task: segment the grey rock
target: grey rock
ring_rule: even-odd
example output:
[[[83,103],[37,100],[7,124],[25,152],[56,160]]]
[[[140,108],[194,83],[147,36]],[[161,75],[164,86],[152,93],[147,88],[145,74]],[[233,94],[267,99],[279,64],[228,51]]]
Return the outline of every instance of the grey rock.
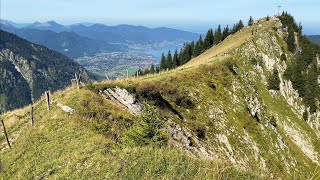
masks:
[[[102,92],[105,94],[113,101],[122,106],[126,107],[131,112],[135,115],[139,115],[137,114],[141,113],[142,109],[141,103],[131,94],[125,89],[122,89],[118,87],[114,88],[110,88]]]

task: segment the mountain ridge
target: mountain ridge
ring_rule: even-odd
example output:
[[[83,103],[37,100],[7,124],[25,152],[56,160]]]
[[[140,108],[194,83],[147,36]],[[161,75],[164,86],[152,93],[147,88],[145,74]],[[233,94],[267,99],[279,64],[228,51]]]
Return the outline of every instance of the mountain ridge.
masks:
[[[122,24],[114,26],[110,26],[103,24],[99,23],[95,23],[91,25],[87,26],[82,25],[81,23],[64,26],[54,21],[48,21],[43,23],[36,22],[32,24],[22,27],[27,29],[50,30],[59,33],[59,32],[68,31],[66,32],[72,31],[76,32],[78,35],[87,37],[93,39],[98,40],[102,40],[107,42],[116,43],[126,43],[129,41],[136,42],[140,43],[146,40],[138,33],[143,33],[147,35],[146,41],[154,42],[166,40],[185,40],[189,41],[198,38],[198,34],[181,30],[170,28],[163,28],[160,30],[166,30],[166,33],[158,32],[159,28],[150,28],[143,26],[130,25],[126,24]],[[94,36],[94,33],[98,33],[105,32],[99,36]],[[139,38],[133,38],[132,35],[139,36]],[[132,31],[129,33],[123,30],[128,30]],[[169,39],[165,37],[169,34]],[[152,36],[160,36],[157,38]],[[111,37],[115,35],[117,37]]]
[[[222,42],[206,51],[186,64],[176,69],[142,77],[88,84],[79,90],[72,88],[55,93],[52,97],[55,101],[74,108],[76,113],[71,116],[53,104],[53,110],[47,113],[45,102],[40,100],[36,107],[36,122],[34,126],[28,126],[28,108],[4,114],[2,117],[9,126],[10,135],[14,137],[12,150],[7,148],[3,150],[4,177],[34,177],[57,178],[66,176],[76,178],[147,178],[228,179],[319,179],[320,140],[320,115],[319,108],[313,113],[309,113],[306,121],[303,117],[306,107],[298,92],[293,87],[290,79],[286,79],[284,73],[291,62],[296,61],[295,52],[289,52],[287,38],[289,34],[285,26],[285,21],[275,17],[262,19],[230,36]],[[278,71],[279,89],[269,89],[269,79],[273,76],[275,66]],[[32,156],[36,146],[42,156]],[[22,120],[17,121],[14,114],[19,114]],[[32,162],[38,165],[36,169]],[[286,58],[282,58],[282,53]]]

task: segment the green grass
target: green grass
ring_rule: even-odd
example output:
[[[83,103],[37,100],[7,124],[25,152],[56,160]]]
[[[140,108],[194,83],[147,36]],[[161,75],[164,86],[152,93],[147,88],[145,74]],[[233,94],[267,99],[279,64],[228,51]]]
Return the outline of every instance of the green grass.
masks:
[[[1,154],[1,160],[4,172],[0,174],[0,178],[7,179],[11,178],[18,179],[35,179],[43,178],[58,179],[62,178],[89,179],[93,177],[98,179],[105,178],[116,178],[135,179],[140,178],[147,179],[166,178],[164,179],[175,178],[191,179],[198,178],[210,178],[226,179],[236,177],[247,179],[251,179],[257,177],[251,173],[248,173],[220,161],[206,160],[199,159],[191,156],[182,151],[170,147],[130,146],[124,144],[119,141],[123,133],[128,129],[136,118],[124,111],[111,102],[102,98],[93,92],[86,90],[70,89],[64,92],[59,92],[54,95],[53,99],[77,109],[77,113],[73,115],[68,115],[54,105],[48,114],[46,108],[44,101],[37,104],[35,108],[35,125],[31,126],[27,124],[28,116],[24,116],[17,122],[6,120],[6,123],[13,123],[9,126],[9,136],[15,132],[20,134],[19,138],[12,142],[12,149],[5,149]],[[10,119],[8,113],[6,118]],[[118,140],[114,137],[119,136]]]

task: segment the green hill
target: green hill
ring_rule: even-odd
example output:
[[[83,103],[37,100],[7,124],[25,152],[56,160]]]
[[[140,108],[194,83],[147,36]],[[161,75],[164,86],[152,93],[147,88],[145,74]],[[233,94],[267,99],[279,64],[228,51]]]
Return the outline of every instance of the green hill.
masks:
[[[320,153],[319,128],[320,116],[318,105],[315,111],[306,111],[305,102],[293,86],[291,80],[284,78],[286,69],[294,59],[294,54],[288,50],[287,38],[288,34],[279,19],[273,17],[269,20],[263,19],[233,35],[177,69],[159,74],[102,83],[90,83],[79,90],[72,88],[54,93],[52,97],[52,107],[49,113],[43,99],[34,104],[35,124],[30,126],[29,107],[2,114],[13,149],[6,148],[5,138],[1,135],[1,159],[3,171],[0,175],[5,179],[39,179],[43,178],[56,179],[62,178],[81,179],[163,179],[320,179],[319,164]],[[270,79],[274,79],[274,72],[278,72],[279,90],[270,90]],[[66,106],[71,107],[76,113],[70,114],[61,109]],[[286,61],[281,58],[282,54],[286,55]],[[304,120],[305,112],[309,115]]]

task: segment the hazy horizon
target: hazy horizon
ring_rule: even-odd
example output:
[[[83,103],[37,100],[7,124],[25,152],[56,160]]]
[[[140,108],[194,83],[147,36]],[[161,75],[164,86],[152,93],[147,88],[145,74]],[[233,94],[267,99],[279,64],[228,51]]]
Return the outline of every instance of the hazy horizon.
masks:
[[[250,15],[255,19],[277,14],[279,5],[281,5],[280,11],[287,11],[295,17],[298,23],[301,22],[304,28],[304,33],[309,34],[320,34],[320,22],[318,21],[320,14],[316,13],[319,6],[320,8],[320,2],[315,2],[311,0],[302,1],[296,0],[291,1],[285,0],[274,0],[266,2],[259,2],[252,0],[247,0],[239,2],[235,0],[230,0],[226,2],[216,2],[208,0],[193,1],[189,0],[182,1],[180,0],[175,1],[167,0],[158,1],[138,0],[133,2],[128,0],[121,0],[114,2],[98,0],[85,1],[83,0],[70,0],[66,1],[62,0],[30,0],[26,2],[21,2],[21,0],[1,0],[1,11],[0,18],[18,23],[32,23],[36,21],[43,22],[53,20],[60,24],[67,25],[86,22],[93,23],[100,23],[108,25],[128,24],[133,25],[140,25],[152,28],[159,27],[169,27],[199,33],[204,33],[208,28],[215,27],[219,24],[224,25],[231,25],[241,19],[246,23]]]

